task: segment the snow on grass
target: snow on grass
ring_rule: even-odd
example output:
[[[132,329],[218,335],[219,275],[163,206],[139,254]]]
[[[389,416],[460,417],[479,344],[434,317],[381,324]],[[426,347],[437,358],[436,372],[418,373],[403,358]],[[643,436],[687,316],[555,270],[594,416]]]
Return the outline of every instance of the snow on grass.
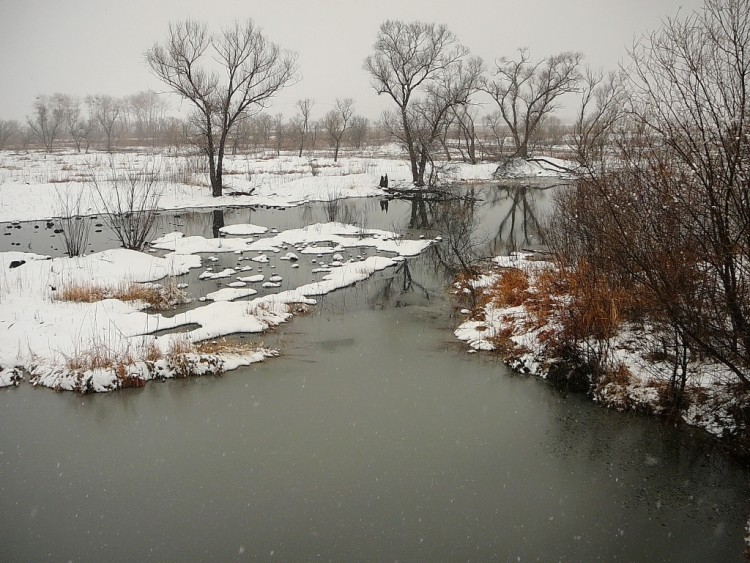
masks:
[[[388,150],[378,156],[342,156],[335,164],[331,158],[311,158],[285,155],[274,158],[225,155],[224,166],[225,191],[223,197],[213,198],[206,175],[194,171],[201,157],[160,153],[115,153],[111,155],[100,153],[82,154],[71,152],[56,153],[0,151],[0,222],[44,220],[61,216],[61,196],[70,201],[81,199],[81,214],[92,215],[102,213],[102,203],[89,178],[96,175],[105,198],[111,199],[114,193],[108,181],[113,169],[119,172],[139,170],[148,165],[158,171],[162,180],[158,188],[158,207],[167,210],[220,207],[234,205],[289,207],[312,201],[326,201],[345,198],[382,196],[383,192],[379,187],[380,175],[388,174],[391,185],[397,187],[412,187],[410,167],[405,159],[393,159],[398,151]],[[547,157],[535,159],[511,159],[499,174],[506,177],[536,177],[569,176],[570,162]],[[449,181],[463,181],[492,180],[498,173],[495,163],[468,164],[464,163],[449,163],[440,176]],[[258,227],[251,231],[234,231],[240,227],[228,226],[222,229],[223,233],[237,235],[263,234]]]
[[[0,151],[0,222],[49,219],[61,216],[60,194],[70,201],[77,200],[80,194],[81,213],[87,215],[99,214],[103,206],[89,178],[96,175],[106,199],[114,196],[108,180],[113,168],[118,171],[139,170],[148,164],[158,170],[162,179],[158,189],[160,209],[212,208],[233,205],[288,207],[311,201],[324,201],[343,198],[380,196],[384,192],[378,187],[380,175],[386,173],[395,180],[407,181],[411,173],[405,161],[363,157],[343,158],[337,163],[325,158],[316,158],[315,175],[309,159],[286,156],[270,159],[241,156],[226,156],[224,162],[225,196],[213,198],[206,175],[193,172],[196,157],[140,153],[91,154]]]

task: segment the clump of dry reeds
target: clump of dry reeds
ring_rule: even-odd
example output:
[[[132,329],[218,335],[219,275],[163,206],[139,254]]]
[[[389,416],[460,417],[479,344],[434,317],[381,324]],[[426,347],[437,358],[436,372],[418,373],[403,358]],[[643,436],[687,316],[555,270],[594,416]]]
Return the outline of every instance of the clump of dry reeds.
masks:
[[[130,282],[122,282],[114,286],[106,286],[98,285],[92,282],[77,282],[66,284],[58,288],[55,294],[55,300],[88,303],[98,302],[106,299],[116,299],[127,302],[145,302],[151,310],[168,310],[178,304],[187,302],[187,295],[178,287],[174,278],[170,278],[165,284],[145,284]]]

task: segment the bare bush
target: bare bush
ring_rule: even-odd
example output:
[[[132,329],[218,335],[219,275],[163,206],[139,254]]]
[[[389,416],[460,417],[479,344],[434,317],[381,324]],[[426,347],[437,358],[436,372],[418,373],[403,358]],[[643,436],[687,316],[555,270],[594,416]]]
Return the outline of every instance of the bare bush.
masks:
[[[152,233],[156,220],[158,203],[161,192],[161,182],[159,173],[153,164],[147,164],[137,170],[130,164],[126,170],[118,171],[112,161],[108,180],[100,180],[93,173],[91,181],[101,206],[100,211],[106,224],[111,228],[124,248],[141,250]]]
[[[83,218],[84,211],[82,203],[83,191],[77,190],[74,195],[67,189],[56,191],[59,208],[59,214],[60,218],[59,223],[60,232],[58,233],[63,242],[69,257],[80,256],[85,252],[88,242],[91,223]]]
[[[675,341],[674,362],[685,363],[685,349],[723,364],[744,387],[750,385],[750,200],[747,193],[750,158],[747,85],[750,71],[750,4],[733,0],[708,0],[704,10],[666,21],[661,28],[638,41],[631,54],[629,110],[633,126],[616,141],[616,166],[599,170],[563,197],[558,208],[556,235],[551,238],[559,260],[576,269],[584,259],[590,264],[591,279],[604,280],[614,290],[634,290],[646,306],[648,317],[664,326],[669,340]],[[679,370],[682,388],[687,374]]]
[[[580,165],[590,167],[597,161],[601,162],[606,148],[610,141],[613,128],[624,116],[624,104],[625,100],[624,79],[622,75],[614,72],[606,74],[600,70],[593,70],[588,67],[583,75],[581,97],[577,115],[572,134],[569,138],[569,145],[574,151]]]
[[[4,149],[9,143],[18,133],[20,130],[19,124],[14,120],[0,120],[0,150]]]
[[[50,96],[43,95],[37,97],[33,105],[33,113],[27,117],[27,122],[33,134],[44,146],[47,152],[51,152],[54,143],[61,133],[69,111],[70,97],[59,93]]]
[[[329,196],[324,205],[327,217],[329,222],[333,222],[337,220],[342,199],[341,195],[338,191],[329,193]]]

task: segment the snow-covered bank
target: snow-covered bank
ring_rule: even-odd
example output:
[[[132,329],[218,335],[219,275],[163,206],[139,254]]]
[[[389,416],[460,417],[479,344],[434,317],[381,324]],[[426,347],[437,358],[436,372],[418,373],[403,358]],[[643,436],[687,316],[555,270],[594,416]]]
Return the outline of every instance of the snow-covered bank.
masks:
[[[384,192],[379,187],[380,176],[387,174],[392,187],[411,187],[411,171],[407,161],[399,158],[345,157],[336,162],[329,158],[315,158],[284,155],[273,158],[241,156],[226,156],[224,163],[225,196],[214,198],[196,157],[156,153],[115,153],[111,155],[100,153],[85,154],[66,152],[49,154],[41,152],[0,151],[0,222],[43,220],[64,216],[63,208],[75,201],[76,215],[93,215],[103,213],[102,197],[109,202],[115,198],[110,181],[113,174],[122,174],[147,168],[157,172],[162,181],[157,185],[159,209],[168,210],[219,207],[234,205],[283,207],[297,206],[309,201],[327,201],[345,198],[382,196]],[[439,163],[441,179],[448,181],[489,181],[497,177],[569,177],[570,162],[546,157],[532,160],[512,159],[500,167],[506,172],[499,173],[497,163],[481,163],[474,165],[458,162]],[[97,178],[101,197],[90,180],[92,175]]]
[[[563,327],[560,316],[568,301],[565,295],[541,295],[536,284],[537,275],[553,267],[550,263],[536,260],[529,254],[518,253],[508,257],[502,256],[494,259],[494,268],[467,284],[456,284],[453,291],[458,295],[475,294],[480,305],[472,311],[463,309],[468,318],[457,327],[454,336],[468,344],[472,350],[497,351],[512,369],[547,379],[564,364],[558,348]],[[636,326],[625,324],[614,337],[603,343],[591,338],[578,343],[582,358],[584,347],[592,348],[604,344],[613,359],[614,369],[595,381],[589,380],[591,397],[602,405],[621,410],[631,410],[660,415],[668,413],[664,397],[675,367],[665,360],[656,359],[661,345],[654,329],[648,325]],[[677,414],[685,423],[702,428],[718,437],[731,437],[745,431],[737,415],[750,404],[750,394],[738,391],[735,378],[721,365],[706,360],[690,362],[683,404]],[[501,277],[512,270],[525,272],[528,289],[513,292],[512,303],[496,298]]]
[[[76,258],[54,258],[19,252],[0,252],[0,386],[19,384],[27,373],[32,384],[65,390],[106,392],[124,387],[141,386],[148,380],[221,373],[278,354],[272,349],[214,345],[204,349],[195,345],[239,333],[260,333],[289,320],[296,313],[316,303],[314,297],[357,283],[409,256],[418,254],[435,241],[427,240],[401,240],[395,233],[363,229],[338,222],[285,231],[260,240],[237,238],[207,239],[174,233],[154,241],[156,246],[173,250],[162,257],[120,248]],[[207,294],[209,302],[171,317],[145,310],[146,303],[108,298],[92,302],[75,302],[59,300],[62,290],[74,284],[86,288],[115,287],[124,283],[144,283],[181,275],[202,265],[198,253],[227,251],[280,253],[291,245],[301,254],[329,254],[354,248],[368,247],[391,256],[349,257],[338,254],[324,269],[324,277],[281,291],[282,276],[274,273],[264,286],[266,294],[247,301],[233,300],[255,295],[258,291],[244,285],[265,279],[230,269],[200,278],[227,281],[227,287]],[[289,251],[278,259],[293,262],[300,258]],[[247,224],[239,228],[241,232],[258,232]],[[156,333],[183,330],[166,334]]]

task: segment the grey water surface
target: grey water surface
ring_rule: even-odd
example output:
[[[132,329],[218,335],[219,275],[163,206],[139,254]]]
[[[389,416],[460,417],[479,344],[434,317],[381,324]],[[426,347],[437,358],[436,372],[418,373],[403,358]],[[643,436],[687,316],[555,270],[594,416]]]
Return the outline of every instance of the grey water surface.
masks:
[[[641,561],[728,561],[741,559],[748,496],[746,471],[700,432],[673,427],[657,419],[603,410],[579,395],[567,395],[536,379],[513,374],[489,355],[470,354],[451,337],[459,318],[445,290],[445,277],[430,252],[354,286],[325,296],[311,312],[254,339],[279,348],[282,356],[218,377],[150,383],[143,389],[84,396],[22,386],[0,391],[0,561],[231,561],[238,560],[431,561],[486,560]],[[388,214],[372,208],[368,226],[383,228],[391,221],[406,232],[414,215],[408,202],[392,202]],[[499,202],[481,210],[481,230],[489,236],[500,229],[508,200],[498,195]],[[301,222],[302,209],[254,213],[253,220]],[[534,245],[520,226],[515,244]],[[507,230],[495,244],[508,243]]]

